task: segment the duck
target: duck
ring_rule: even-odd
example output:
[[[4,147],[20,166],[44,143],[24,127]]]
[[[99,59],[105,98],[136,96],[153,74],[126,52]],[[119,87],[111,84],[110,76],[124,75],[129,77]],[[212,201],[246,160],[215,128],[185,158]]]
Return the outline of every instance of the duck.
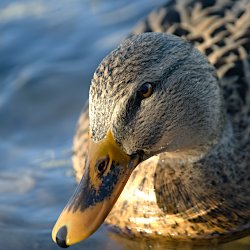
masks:
[[[250,42],[250,2],[245,0],[234,1],[228,0],[185,1],[172,0],[155,10],[133,30],[129,36],[103,59],[95,71],[90,85],[89,98],[79,119],[73,145],[73,164],[79,185],[59,217],[52,231],[52,238],[60,247],[67,247],[85,239],[95,232],[104,221],[111,230],[123,237],[190,242],[200,244],[220,243],[247,236],[250,231]]]

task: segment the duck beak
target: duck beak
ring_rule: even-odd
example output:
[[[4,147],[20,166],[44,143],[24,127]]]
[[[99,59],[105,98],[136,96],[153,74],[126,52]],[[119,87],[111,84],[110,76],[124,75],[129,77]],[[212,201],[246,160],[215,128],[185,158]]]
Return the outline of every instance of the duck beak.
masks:
[[[110,130],[102,141],[97,143],[93,142],[89,135],[89,155],[85,165],[84,174],[75,192],[62,212],[55,225],[52,232],[52,238],[60,247],[67,247],[80,241],[85,239],[97,230],[100,225],[102,224],[117,200],[134,168],[139,164],[141,157],[137,155],[130,156],[124,153],[115,141]]]

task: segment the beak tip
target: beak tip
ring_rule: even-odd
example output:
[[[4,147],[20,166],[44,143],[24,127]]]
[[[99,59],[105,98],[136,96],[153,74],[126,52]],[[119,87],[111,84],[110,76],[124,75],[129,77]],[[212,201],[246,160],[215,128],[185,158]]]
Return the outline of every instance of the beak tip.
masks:
[[[58,245],[59,246],[63,248],[66,248],[70,246],[66,244],[67,232],[67,228],[68,227],[64,226],[62,227],[58,230],[58,231],[56,235],[56,242]]]

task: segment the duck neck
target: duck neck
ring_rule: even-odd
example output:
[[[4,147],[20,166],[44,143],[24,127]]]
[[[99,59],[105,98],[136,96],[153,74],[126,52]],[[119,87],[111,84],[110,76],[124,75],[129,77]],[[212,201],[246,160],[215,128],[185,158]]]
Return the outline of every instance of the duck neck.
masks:
[[[215,144],[199,159],[187,165],[190,169],[197,177],[197,182],[200,182],[200,184],[205,183],[203,192],[210,188],[212,192],[218,193],[219,189],[221,189],[224,185],[228,188],[230,184],[238,177],[234,174],[238,159],[240,153],[238,149],[239,141],[235,134],[235,130],[230,120],[226,118],[225,123],[222,132],[221,130],[221,135]],[[226,191],[231,192],[229,188],[228,190],[223,190],[223,196]]]
[[[222,158],[220,159],[225,159],[229,156],[233,154],[236,148],[237,143],[237,139],[235,135],[233,126],[230,120],[226,118],[225,123],[225,124],[221,133],[221,135],[216,143],[210,149],[201,159],[201,161],[211,160],[212,158],[214,159],[213,161],[218,158],[218,156]]]
[[[159,204],[163,203],[169,213],[178,213],[186,211],[190,208],[198,206],[200,212],[209,210],[222,202],[224,207],[226,199],[232,201],[232,197],[237,191],[234,184],[238,177],[237,176],[235,168],[237,159],[235,159],[236,149],[236,139],[234,135],[232,124],[227,120],[219,140],[211,149],[196,161],[192,161],[186,157],[174,158],[169,158],[167,154],[161,154],[159,157],[159,161],[155,171],[156,175],[154,182],[155,191],[157,197],[158,190],[161,195],[158,195]],[[164,193],[162,186],[164,185],[167,187]],[[162,197],[168,197],[168,202],[165,201]],[[177,200],[170,197],[181,197]],[[165,202],[161,202],[162,198]]]

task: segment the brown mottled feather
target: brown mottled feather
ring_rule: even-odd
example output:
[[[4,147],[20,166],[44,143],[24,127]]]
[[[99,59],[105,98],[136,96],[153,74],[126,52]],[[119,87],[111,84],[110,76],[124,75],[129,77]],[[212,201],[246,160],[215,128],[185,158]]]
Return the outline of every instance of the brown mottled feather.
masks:
[[[196,46],[202,53],[206,54],[209,60],[216,68],[224,94],[228,115],[239,131],[237,139],[239,144],[235,151],[228,154],[226,161],[219,152],[216,159],[206,158],[205,163],[201,161],[189,166],[177,161],[166,160],[164,154],[153,157],[139,165],[132,175],[122,194],[106,221],[120,232],[128,236],[161,237],[190,240],[203,240],[215,238],[219,241],[223,241],[233,237],[239,237],[249,232],[250,204],[250,169],[246,165],[250,160],[250,74],[250,2],[246,0],[235,1],[225,0],[188,1],[176,0],[169,3],[154,11],[142,22],[135,28],[132,34],[136,34],[144,32],[163,32],[177,35],[186,39]],[[74,143],[73,161],[77,179],[80,180],[84,170],[84,163],[87,152],[88,126],[88,105],[80,117]],[[194,172],[197,167],[203,164],[208,168],[204,173]],[[219,172],[214,171],[213,162],[221,165]],[[204,189],[198,180],[204,177]],[[221,192],[230,188],[231,194]],[[229,168],[224,168],[228,163],[232,163]],[[207,192],[200,194],[199,189]],[[233,197],[237,193],[237,198]]]
[[[89,119],[89,109],[88,100],[82,112],[77,125],[76,132],[73,143],[73,154],[72,159],[76,177],[78,182],[82,178],[84,165],[86,157],[88,150],[88,139]]]

